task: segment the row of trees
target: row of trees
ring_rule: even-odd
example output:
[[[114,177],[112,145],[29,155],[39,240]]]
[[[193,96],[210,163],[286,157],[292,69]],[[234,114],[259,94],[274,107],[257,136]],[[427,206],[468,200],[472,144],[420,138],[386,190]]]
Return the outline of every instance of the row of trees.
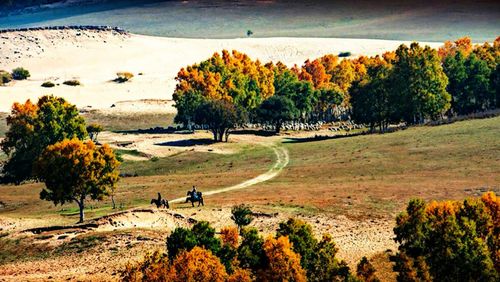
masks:
[[[113,196],[118,178],[118,168],[119,164],[112,149],[106,145],[99,146],[95,145],[97,134],[102,130],[101,126],[94,124],[87,126],[75,106],[69,103],[62,98],[51,96],[42,96],[35,105],[29,100],[23,104],[17,103],[13,105],[11,113],[7,118],[8,130],[5,137],[0,144],[2,150],[8,157],[7,161],[1,165],[0,178],[1,182],[19,184],[24,181],[33,180],[44,182],[46,187],[40,193],[41,199],[51,201],[55,204],[63,204],[67,202],[74,202],[78,204],[80,212],[80,222],[84,221],[85,200],[89,197],[95,200],[100,200],[109,195]]]
[[[127,281],[256,281],[376,281],[371,264],[365,259],[360,263],[358,277],[352,273],[346,263],[336,258],[337,249],[330,236],[324,236],[322,240],[317,240],[314,236],[311,226],[299,220],[291,219],[280,224],[275,237],[263,238],[255,228],[242,228],[239,233],[235,227],[228,227],[221,229],[219,238],[215,236],[215,230],[206,222],[200,222],[195,224],[192,229],[178,228],[167,238],[167,253],[157,252],[147,255],[144,260],[135,265],[129,264],[122,274],[122,280]]]
[[[180,70],[176,79],[178,83],[173,96],[178,110],[176,122],[188,125],[192,123],[209,125],[208,121],[217,120],[221,115],[196,114],[208,107],[214,107],[213,103],[222,103],[233,118],[223,131],[228,132],[231,128],[247,121],[274,124],[277,132],[285,121],[328,121],[334,109],[349,109],[355,122],[368,124],[372,129],[377,125],[383,130],[391,123],[405,122],[411,124],[421,123],[427,119],[435,119],[447,114],[465,114],[499,107],[499,82],[500,38],[492,44],[473,46],[469,38],[462,38],[453,43],[449,42],[437,50],[414,43],[409,46],[401,45],[395,52],[388,52],[381,56],[339,60],[338,56],[328,55],[311,61],[307,60],[302,67],[294,66],[290,68],[279,62],[262,65],[259,61],[253,61],[247,56],[236,51],[230,53],[224,50],[221,55],[217,53],[207,60]],[[214,133],[215,139],[221,141],[220,134]]]
[[[122,274],[122,280],[128,281],[378,281],[375,268],[366,258],[361,259],[354,275],[346,263],[336,258],[337,248],[329,235],[325,235],[321,240],[316,239],[309,224],[299,220],[293,219],[280,223],[275,236],[263,238],[256,229],[246,227],[251,221],[251,212],[245,205],[232,208],[233,219],[239,228],[227,227],[220,230],[220,236],[216,237],[216,231],[206,222],[198,222],[190,229],[177,227],[167,239],[166,252],[157,252],[147,255],[144,260],[136,264],[129,264]],[[500,199],[491,191],[478,198],[473,198],[462,201],[447,201],[426,203],[419,199],[411,200],[408,205],[406,211],[397,216],[394,230],[395,240],[399,245],[399,250],[392,258],[398,281],[498,281],[500,277]]]

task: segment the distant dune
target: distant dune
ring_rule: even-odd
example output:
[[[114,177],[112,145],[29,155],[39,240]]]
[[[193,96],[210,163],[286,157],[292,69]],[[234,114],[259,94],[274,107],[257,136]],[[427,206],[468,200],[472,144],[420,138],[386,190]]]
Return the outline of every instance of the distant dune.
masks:
[[[273,61],[281,61],[288,65],[301,64],[308,58],[316,58],[329,53],[334,54],[345,51],[350,51],[354,55],[373,55],[396,49],[400,44],[409,42],[381,40],[320,38],[264,38],[226,39],[186,39],[157,37],[111,32],[68,30],[47,30],[43,31],[15,32],[0,34],[1,51],[0,56],[0,69],[10,70],[21,65],[32,73],[27,81],[14,81],[9,86],[0,87],[0,111],[8,111],[13,102],[35,99],[44,94],[53,94],[65,97],[79,107],[108,108],[119,101],[147,99],[171,99],[176,82],[174,78],[181,67],[199,62],[224,49],[241,51],[264,62]],[[124,83],[111,82],[119,71],[131,72],[135,75],[132,81]],[[63,86],[62,81],[77,79],[83,84],[80,86]],[[52,88],[44,88],[40,85],[46,81],[51,81],[60,84]],[[149,104],[144,110],[158,110],[159,107],[153,107]],[[135,110],[141,110],[141,103],[134,103]],[[437,47],[442,43],[422,43]],[[126,107],[128,111],[134,110],[130,103]],[[173,107],[165,107],[169,111],[173,111]]]

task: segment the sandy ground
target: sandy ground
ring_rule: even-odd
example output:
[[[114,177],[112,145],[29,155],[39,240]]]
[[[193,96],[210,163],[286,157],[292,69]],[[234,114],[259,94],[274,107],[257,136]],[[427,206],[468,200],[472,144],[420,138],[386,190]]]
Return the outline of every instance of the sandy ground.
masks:
[[[327,38],[253,38],[231,39],[187,39],[155,37],[131,34],[124,35],[113,32],[104,32],[72,30],[62,31],[37,31],[4,33],[0,35],[0,69],[10,70],[16,67],[22,66],[30,71],[31,77],[25,81],[14,81],[10,85],[0,88],[0,111],[8,111],[13,102],[35,99],[44,94],[53,94],[64,97],[81,108],[109,108],[115,103],[113,110],[137,111],[174,111],[173,106],[157,107],[151,103],[131,102],[143,99],[170,100],[176,83],[175,77],[180,68],[201,61],[222,50],[238,50],[264,62],[273,61],[281,61],[288,65],[301,64],[308,58],[316,58],[329,53],[336,54],[343,51],[349,51],[354,55],[373,55],[396,49],[402,43],[410,43],[400,41]],[[118,84],[112,81],[120,71],[132,72],[135,76],[130,82]],[[83,85],[74,87],[63,85],[63,81],[77,78]],[[44,88],[40,85],[46,81],[52,81],[61,85],[51,88]],[[442,43],[423,43],[436,47]],[[120,101],[129,101],[118,106]]]

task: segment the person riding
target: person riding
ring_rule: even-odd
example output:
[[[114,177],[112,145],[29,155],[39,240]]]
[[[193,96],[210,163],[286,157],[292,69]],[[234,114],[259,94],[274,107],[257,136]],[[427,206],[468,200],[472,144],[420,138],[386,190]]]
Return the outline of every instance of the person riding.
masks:
[[[158,203],[160,203],[162,198],[160,192],[158,192]]]
[[[195,201],[196,200],[198,199],[198,195],[197,190],[195,186],[193,186],[193,188],[191,192],[192,193],[191,195]]]

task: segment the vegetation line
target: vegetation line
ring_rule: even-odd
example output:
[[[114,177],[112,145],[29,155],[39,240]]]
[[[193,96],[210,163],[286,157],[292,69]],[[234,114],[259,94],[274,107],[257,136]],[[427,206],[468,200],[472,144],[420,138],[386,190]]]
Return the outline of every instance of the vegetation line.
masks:
[[[289,161],[289,157],[288,152],[284,147],[272,146],[272,148],[277,158],[277,159],[273,167],[268,170],[267,172],[256,177],[243,182],[232,186],[214,190],[206,192],[205,191],[203,195],[205,196],[217,194],[246,188],[256,184],[264,182],[269,180],[275,177],[280,173],[282,169],[288,165]],[[185,201],[187,197],[183,197],[171,200],[170,203],[177,203]]]

